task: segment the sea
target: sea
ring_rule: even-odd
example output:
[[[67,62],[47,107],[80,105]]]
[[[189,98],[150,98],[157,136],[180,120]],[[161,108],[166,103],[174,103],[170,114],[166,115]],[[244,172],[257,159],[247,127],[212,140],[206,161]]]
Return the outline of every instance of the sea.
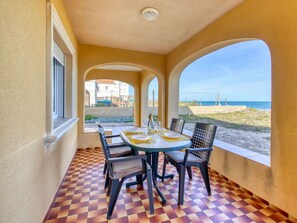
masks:
[[[222,101],[219,103],[223,106],[227,105],[230,106],[245,106],[248,108],[253,108],[259,110],[271,110],[271,102],[265,101],[230,101],[224,102],[226,101]],[[199,101],[200,105],[205,106],[211,106],[215,105],[215,101]]]

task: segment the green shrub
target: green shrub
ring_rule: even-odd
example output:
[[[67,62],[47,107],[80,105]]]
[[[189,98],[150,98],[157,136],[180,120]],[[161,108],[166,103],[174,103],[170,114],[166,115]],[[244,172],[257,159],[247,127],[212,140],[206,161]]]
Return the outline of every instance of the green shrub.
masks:
[[[86,116],[85,114],[85,120],[97,119],[98,117],[91,114],[87,114]]]

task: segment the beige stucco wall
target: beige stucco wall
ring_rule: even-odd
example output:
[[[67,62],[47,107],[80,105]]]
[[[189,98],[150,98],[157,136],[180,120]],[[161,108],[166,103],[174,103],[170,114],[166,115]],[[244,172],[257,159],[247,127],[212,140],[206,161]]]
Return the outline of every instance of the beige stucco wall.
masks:
[[[0,92],[0,181],[0,222],[24,222],[37,223],[42,222],[65,173],[76,149],[77,130],[76,125],[60,139],[54,147],[46,148],[44,144],[44,139],[46,132],[46,18],[46,0],[21,0],[17,1],[3,0],[0,3],[0,81],[1,85]],[[63,15],[63,11],[58,2],[57,11]],[[62,16],[62,21],[66,21],[67,17]]]
[[[99,117],[120,117],[127,116],[131,117],[133,116],[134,108],[132,107],[86,107],[85,109],[85,113],[86,115],[90,114]]]
[[[297,1],[291,0],[282,1],[276,0],[267,1],[265,0],[248,0],[209,26],[169,54],[167,64],[167,95],[171,97],[167,104],[168,120],[174,114],[174,110],[176,106],[175,100],[177,99],[175,83],[177,78],[182,70],[191,62],[205,54],[228,44],[248,39],[261,39],[266,42],[271,52],[272,70],[272,117],[271,124],[272,128],[271,137],[271,168],[240,157],[220,149],[215,150],[213,154],[212,168],[251,191],[297,218],[297,208],[296,204],[297,196],[297,154],[295,149],[297,142],[297,133],[296,129],[297,123],[296,113],[297,107],[297,74],[296,76],[297,64],[296,56],[297,48]]]

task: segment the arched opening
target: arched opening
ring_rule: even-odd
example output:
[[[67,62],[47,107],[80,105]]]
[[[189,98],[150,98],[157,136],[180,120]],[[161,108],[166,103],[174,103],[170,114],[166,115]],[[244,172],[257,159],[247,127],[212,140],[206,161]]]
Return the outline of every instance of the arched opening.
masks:
[[[89,106],[85,106],[85,130],[89,131],[92,129],[97,129],[97,122],[100,122],[103,126],[113,128],[111,127],[126,126],[134,126],[134,88],[130,85],[122,81],[109,79],[97,79],[85,81],[85,88],[86,92],[89,92],[90,104]]]
[[[236,146],[269,156],[270,152],[271,96],[271,60],[269,48],[262,40],[254,40],[237,43],[227,46],[206,55],[198,59],[185,68],[180,76],[179,93],[179,116],[186,120],[186,129],[191,131],[195,122],[208,122],[216,124],[218,128],[216,139]]]
[[[152,68],[141,65],[124,62],[108,62],[110,63],[99,64],[91,66],[85,69],[83,81],[83,85],[85,88],[85,81],[93,80],[102,78],[103,79],[110,79],[122,81],[127,83],[134,87],[134,126],[140,126],[145,117],[147,117],[148,108],[146,100],[148,100],[147,93],[148,84],[153,77],[158,77],[158,80],[161,81],[161,86],[159,83],[158,110],[158,114],[160,121],[164,120],[165,116],[164,100],[165,94],[165,82],[164,77],[153,69]],[[79,127],[84,132],[88,133],[89,130],[86,131],[84,117],[85,119],[85,107],[83,106],[81,113],[83,118],[81,119]],[[84,106],[84,101],[82,101],[82,105]],[[83,88],[83,93],[85,90]]]
[[[164,111],[163,107],[164,99],[164,87],[162,87],[162,82],[164,86],[164,81],[160,80],[161,78],[151,72],[144,72],[142,73],[141,84],[141,124],[144,125],[144,124],[147,120],[149,113],[153,113],[155,119],[159,119],[157,120],[160,121],[163,126],[164,124]]]
[[[148,104],[149,110],[148,108],[149,113],[153,113],[154,116],[157,120],[158,118],[158,102],[159,95],[158,97],[159,92],[158,87],[158,81],[157,77],[154,77],[150,82],[148,88]]]

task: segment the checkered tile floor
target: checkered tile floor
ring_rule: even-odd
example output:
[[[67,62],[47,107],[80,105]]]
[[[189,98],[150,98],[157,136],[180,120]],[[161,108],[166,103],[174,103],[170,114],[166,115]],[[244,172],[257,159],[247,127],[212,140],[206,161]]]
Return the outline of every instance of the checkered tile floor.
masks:
[[[281,211],[276,211],[269,207],[267,202],[258,200],[251,196],[251,194],[241,189],[236,185],[213,171],[210,172],[211,180],[212,195],[208,196],[202,179],[198,169],[193,168],[193,180],[188,181],[186,176],[185,191],[185,201],[183,206],[177,206],[178,190],[178,176],[176,175],[173,180],[169,178],[163,182],[158,181],[159,187],[167,199],[167,205],[161,204],[155,191],[154,195],[155,215],[149,215],[148,197],[146,194],[146,181],[143,188],[134,186],[128,189],[123,186],[110,222],[144,222],[162,223],[175,222],[201,222],[205,223],[218,222],[233,222],[237,223],[256,222],[290,222],[287,215]],[[108,197],[107,198],[104,188],[104,184],[105,180],[103,175],[104,157],[100,148],[93,149],[78,149],[44,221],[46,223],[54,223],[73,222],[84,223],[107,222],[106,218]],[[176,171],[171,165],[167,165],[167,173],[175,173]],[[162,156],[159,163],[159,169],[162,170]]]

